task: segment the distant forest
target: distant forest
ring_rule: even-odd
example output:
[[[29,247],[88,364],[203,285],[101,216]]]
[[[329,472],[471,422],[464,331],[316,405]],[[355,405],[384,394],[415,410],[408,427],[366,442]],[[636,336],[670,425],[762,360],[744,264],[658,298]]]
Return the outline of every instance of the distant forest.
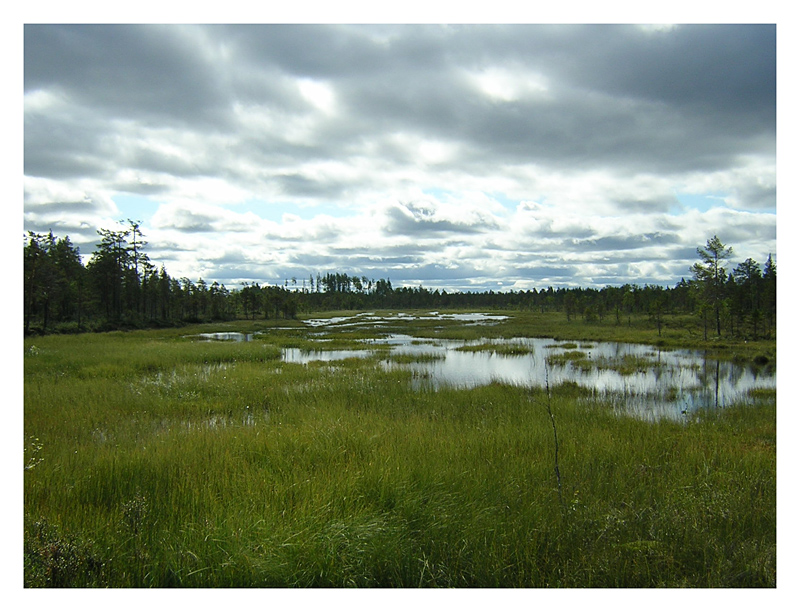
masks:
[[[163,267],[154,267],[144,249],[146,245],[139,223],[129,220],[125,230],[99,230],[100,241],[85,266],[68,236],[59,238],[51,234],[26,233],[24,249],[24,329],[25,335],[177,326],[190,323],[234,320],[238,318],[291,319],[300,313],[330,310],[421,308],[428,309],[513,309],[563,312],[567,319],[589,322],[610,321],[619,325],[630,324],[632,316],[647,316],[660,333],[666,315],[691,315],[705,338],[723,336],[750,339],[775,337],[777,272],[772,254],[763,265],[749,258],[729,270],[734,249],[723,244],[716,236],[697,249],[699,261],[690,269],[691,279],[681,279],[674,287],[625,285],[601,288],[546,288],[523,291],[450,292],[417,287],[393,287],[390,279],[375,279],[339,272],[311,275],[306,279],[287,278],[282,286],[247,283],[232,290],[216,282],[171,277]]]

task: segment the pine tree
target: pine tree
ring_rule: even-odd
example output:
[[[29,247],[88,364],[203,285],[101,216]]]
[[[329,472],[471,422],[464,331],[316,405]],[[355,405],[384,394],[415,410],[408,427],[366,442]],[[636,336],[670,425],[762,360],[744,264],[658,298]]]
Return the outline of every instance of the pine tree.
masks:
[[[721,336],[721,313],[724,296],[725,282],[727,278],[726,270],[723,264],[733,253],[733,249],[724,245],[716,235],[708,240],[705,248],[698,247],[697,252],[703,262],[693,264],[691,269],[696,281],[701,289],[700,294],[704,304],[712,310],[715,318],[717,336]]]

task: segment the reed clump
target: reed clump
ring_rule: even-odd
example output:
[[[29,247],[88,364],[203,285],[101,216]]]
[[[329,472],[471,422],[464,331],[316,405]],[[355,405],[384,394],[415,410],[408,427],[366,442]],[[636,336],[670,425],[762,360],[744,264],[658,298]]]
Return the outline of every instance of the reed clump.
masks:
[[[507,343],[499,343],[484,342],[476,344],[468,344],[456,348],[455,350],[465,352],[484,352],[510,356],[521,355],[526,355],[533,352],[530,347],[517,342]]]

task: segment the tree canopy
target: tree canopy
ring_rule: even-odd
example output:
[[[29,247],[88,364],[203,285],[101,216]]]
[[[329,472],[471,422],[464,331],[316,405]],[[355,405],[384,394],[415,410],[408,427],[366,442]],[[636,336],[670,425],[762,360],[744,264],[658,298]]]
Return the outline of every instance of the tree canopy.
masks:
[[[246,283],[234,290],[216,282],[171,277],[163,266],[155,267],[144,250],[147,243],[138,222],[129,220],[122,230],[98,230],[99,241],[86,266],[70,238],[27,232],[24,248],[24,334],[39,333],[94,331],[152,326],[173,326],[187,323],[244,318],[293,318],[303,312],[338,309],[441,308],[520,309],[563,312],[567,318],[591,322],[611,319],[616,325],[629,324],[633,315],[647,315],[660,334],[667,314],[693,316],[706,339],[711,329],[718,337],[774,338],[776,323],[777,268],[771,253],[763,266],[749,257],[729,271],[726,265],[735,252],[715,235],[696,251],[700,260],[691,267],[692,279],[681,279],[674,287],[626,285],[601,288],[543,288],[524,291],[450,292],[422,287],[394,287],[389,279],[377,279],[340,272],[313,273],[298,286],[298,278],[285,279],[282,285]]]

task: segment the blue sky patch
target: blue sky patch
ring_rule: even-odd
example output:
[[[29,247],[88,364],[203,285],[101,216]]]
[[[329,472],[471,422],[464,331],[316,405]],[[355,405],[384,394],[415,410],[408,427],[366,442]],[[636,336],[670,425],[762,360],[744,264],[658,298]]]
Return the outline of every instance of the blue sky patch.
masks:
[[[130,219],[134,221],[140,221],[143,223],[148,223],[158,208],[160,204],[146,197],[135,195],[126,195],[113,195],[112,199],[120,210],[120,220],[125,220]]]
[[[724,199],[728,195],[720,192],[706,193],[701,194],[695,193],[676,193],[676,196],[681,205],[688,209],[694,209],[705,212],[712,208],[726,205]]]

